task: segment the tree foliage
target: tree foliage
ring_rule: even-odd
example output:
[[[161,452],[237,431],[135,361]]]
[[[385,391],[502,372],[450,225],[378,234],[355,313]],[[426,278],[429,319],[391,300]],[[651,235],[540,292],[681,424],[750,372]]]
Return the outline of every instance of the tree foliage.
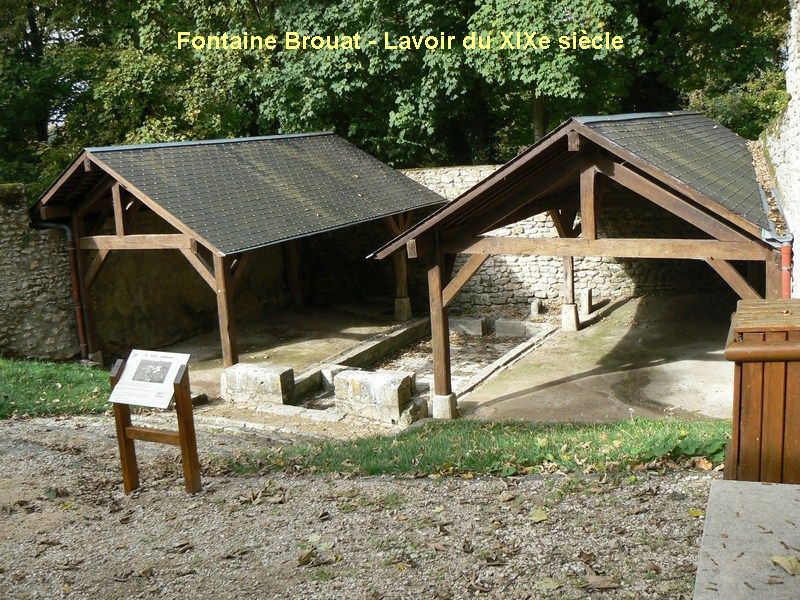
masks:
[[[783,2],[716,0],[415,0],[283,0],[142,0],[7,0],[0,5],[0,181],[32,181],[41,189],[82,146],[333,129],[368,151],[396,166],[501,161],[571,114],[668,109],[686,106],[691,102],[745,135],[752,136],[780,109],[780,47],[789,14]],[[452,51],[385,51],[379,44],[356,51],[199,51],[176,48],[176,32],[280,34],[288,29],[302,33],[361,33],[364,38],[446,32],[460,39],[470,31],[527,30],[550,34],[609,31],[624,37],[623,50],[590,52],[466,50],[458,44]]]

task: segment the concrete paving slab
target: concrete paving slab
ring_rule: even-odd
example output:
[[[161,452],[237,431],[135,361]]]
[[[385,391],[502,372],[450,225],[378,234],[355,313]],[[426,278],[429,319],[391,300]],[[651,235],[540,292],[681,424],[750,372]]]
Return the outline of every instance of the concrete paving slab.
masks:
[[[610,421],[634,417],[655,418],[670,414],[693,414],[721,418],[731,418],[733,365],[724,359],[723,352],[731,315],[735,308],[735,298],[693,295],[677,297],[646,297],[612,302],[594,313],[591,324],[574,333],[556,332],[544,343],[507,369],[459,399],[460,414],[477,418],[591,422]]]
[[[800,557],[800,486],[792,485],[734,481],[716,481],[711,484],[705,524],[702,538],[693,599],[701,600],[746,598],[750,600],[763,600],[800,598],[800,576],[791,575],[771,561],[773,556]]]

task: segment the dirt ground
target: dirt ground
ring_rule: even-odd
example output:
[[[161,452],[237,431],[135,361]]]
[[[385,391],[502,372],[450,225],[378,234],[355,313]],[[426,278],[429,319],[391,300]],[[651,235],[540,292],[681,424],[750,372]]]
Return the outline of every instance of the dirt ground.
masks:
[[[617,301],[603,307],[595,314],[595,322],[577,332],[557,332],[542,345],[515,364],[458,401],[462,414],[483,419],[523,419],[539,421],[609,421],[633,417],[654,418],[666,413],[731,418],[733,364],[725,360],[723,351],[735,302],[715,296],[692,295],[677,297],[646,297]]]
[[[709,483],[717,474],[674,471],[664,473],[640,471],[619,480],[557,474],[516,478],[344,478],[331,475],[234,476],[209,470],[210,457],[290,440],[255,436],[199,435],[204,467],[204,490],[194,497],[183,494],[174,448],[140,444],[143,489],[127,497],[121,493],[116,445],[110,417],[0,422],[0,598],[354,598],[358,599],[403,598],[689,598],[694,570]]]

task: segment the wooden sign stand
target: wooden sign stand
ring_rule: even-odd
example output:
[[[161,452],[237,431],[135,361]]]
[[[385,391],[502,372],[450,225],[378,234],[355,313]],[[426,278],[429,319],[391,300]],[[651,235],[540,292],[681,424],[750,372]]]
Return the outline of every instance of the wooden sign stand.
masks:
[[[200,471],[187,366],[182,364],[173,382],[178,426],[178,431],[173,431],[132,425],[129,404],[114,402],[114,411],[122,470],[124,491],[127,495],[140,486],[139,473],[134,441],[140,440],[179,446],[181,450],[186,493],[195,493],[201,490]],[[110,382],[113,390],[124,370],[126,360],[118,359],[110,372]]]

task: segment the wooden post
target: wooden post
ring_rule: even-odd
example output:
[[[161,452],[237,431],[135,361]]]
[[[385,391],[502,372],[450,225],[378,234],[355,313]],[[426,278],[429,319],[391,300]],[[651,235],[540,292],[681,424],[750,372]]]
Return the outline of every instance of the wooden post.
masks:
[[[434,374],[433,401],[433,417],[438,418],[452,418],[457,416],[455,398],[452,393],[452,388],[450,366],[450,355],[448,311],[443,302],[443,290],[446,283],[446,275],[447,265],[446,255],[436,243],[434,251],[428,257],[428,279]]]
[[[285,254],[284,253],[288,288],[292,301],[292,305],[296,307],[303,307],[305,304],[305,291],[301,274],[302,260],[299,240],[290,240],[284,244]]]
[[[214,254],[215,291],[216,292],[220,338],[222,348],[223,366],[228,367],[238,362],[238,354],[236,346],[236,338],[235,317],[233,313],[233,305],[232,288],[230,280],[230,258]]]
[[[138,463],[135,452],[134,440],[127,437],[126,430],[131,424],[130,408],[128,404],[114,403],[113,406],[121,464],[123,479],[123,487],[126,495],[140,486]],[[125,359],[118,359],[110,372],[110,384],[112,389],[115,387],[124,370]]]
[[[564,279],[564,304],[575,304],[574,270],[574,258],[570,256],[563,257]]]
[[[98,352],[98,346],[96,329],[93,316],[91,301],[90,288],[86,280],[86,250],[81,249],[80,244],[80,240],[83,236],[85,231],[84,226],[83,217],[74,214],[71,220],[71,227],[75,243],[75,252],[79,289],[80,287],[81,304],[83,315],[88,353],[90,358],[97,359],[93,356]]]
[[[782,280],[781,257],[780,251],[774,251],[769,259],[765,263],[765,299],[780,299],[782,296]]]
[[[117,236],[124,236],[126,232],[125,229],[125,217],[122,205],[120,185],[117,181],[112,185],[112,200],[115,222],[115,230]]]
[[[178,423],[178,428],[186,492],[191,493],[199,492],[201,488],[200,470],[193,416],[193,411],[187,366],[183,365],[177,373],[174,381],[175,405]]]
[[[408,287],[408,267],[407,256],[405,252],[401,251],[394,254],[395,288],[395,320],[401,322],[409,320],[412,316]]]
[[[580,202],[581,230],[583,238],[592,240],[597,239],[597,211],[595,187],[595,182],[597,170],[593,164],[584,161],[580,175]]]

